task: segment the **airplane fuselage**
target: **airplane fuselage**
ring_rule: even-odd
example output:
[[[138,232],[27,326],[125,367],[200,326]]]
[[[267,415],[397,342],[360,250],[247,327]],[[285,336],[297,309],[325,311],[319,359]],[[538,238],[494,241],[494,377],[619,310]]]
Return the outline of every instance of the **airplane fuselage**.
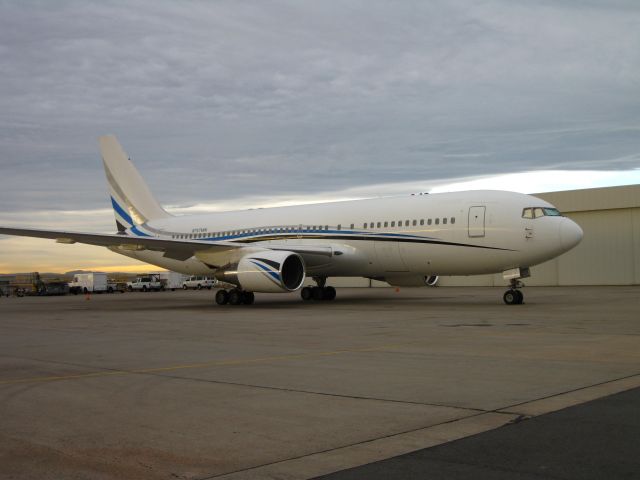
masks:
[[[128,231],[131,236],[149,236],[162,239],[236,242],[257,248],[292,245],[325,245],[329,254],[312,258],[307,265],[307,274],[311,276],[359,276],[375,278],[393,278],[414,275],[468,275],[501,272],[514,268],[532,266],[553,258],[573,247],[581,238],[582,232],[574,222],[562,216],[550,215],[528,218],[523,217],[524,209],[537,207],[554,210],[550,203],[529,195],[499,191],[469,191],[460,193],[423,194],[404,197],[383,198],[172,217],[147,222]],[[202,253],[183,261],[167,258],[161,252],[147,251],[126,251],[113,249],[119,253],[169,269],[185,273],[209,274],[220,266],[219,254]]]

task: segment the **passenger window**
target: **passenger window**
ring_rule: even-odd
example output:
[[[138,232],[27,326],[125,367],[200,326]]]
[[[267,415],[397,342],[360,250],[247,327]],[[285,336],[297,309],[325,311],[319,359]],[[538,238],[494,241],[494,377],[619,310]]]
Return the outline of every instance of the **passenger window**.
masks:
[[[455,217],[451,217],[451,222],[449,223],[454,224],[455,224]]]
[[[391,227],[395,227],[395,221],[392,221],[391,223]]]
[[[412,225],[415,226],[417,225],[417,221],[415,219],[412,221]]]
[[[432,224],[432,220],[433,219],[429,218],[427,223],[429,224],[427,225],[431,225]]]
[[[337,226],[337,230],[339,230],[340,232],[341,228],[341,224],[338,224]]]
[[[407,220],[405,222],[405,226],[409,226],[410,222],[411,221]]]
[[[436,218],[435,220],[435,224],[438,225],[439,225],[439,218]]]
[[[445,216],[443,219],[443,224],[447,224],[447,220],[448,220]]]
[[[350,227],[353,231],[354,228],[354,224],[351,224]]]
[[[388,227],[388,222],[386,221],[385,220],[384,225],[385,228]]]
[[[370,228],[374,228],[374,224],[372,221],[370,224]]]
[[[366,229],[367,228],[367,224],[366,221],[363,225],[363,228]]]
[[[424,225],[424,219],[420,219],[420,224],[421,226]]]
[[[377,228],[380,228],[381,226],[381,222],[377,222]]]

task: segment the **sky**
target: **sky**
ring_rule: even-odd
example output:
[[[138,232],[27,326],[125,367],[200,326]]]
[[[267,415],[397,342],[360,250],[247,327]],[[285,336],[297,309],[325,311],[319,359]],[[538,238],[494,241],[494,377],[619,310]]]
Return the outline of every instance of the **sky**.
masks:
[[[469,188],[495,188],[533,192],[640,183],[640,4],[636,1],[374,1],[87,1],[0,1],[0,224],[110,232],[114,227],[97,146],[97,136],[115,133],[163,205],[176,214]],[[61,271],[79,268],[139,271],[140,264],[96,247],[52,245],[51,241],[0,237],[0,271]]]

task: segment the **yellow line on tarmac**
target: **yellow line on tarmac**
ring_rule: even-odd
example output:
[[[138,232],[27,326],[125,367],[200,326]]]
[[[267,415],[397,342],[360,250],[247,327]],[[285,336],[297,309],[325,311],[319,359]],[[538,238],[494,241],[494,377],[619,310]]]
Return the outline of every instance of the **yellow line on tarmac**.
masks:
[[[314,357],[331,356],[352,353],[357,353],[381,350],[397,347],[399,345],[384,345],[380,346],[307,353],[244,359],[219,360],[208,362],[160,367],[129,370],[114,370],[91,372],[78,374],[42,377],[34,377],[18,379],[0,380],[0,385],[8,385],[28,383],[39,383],[68,380],[100,377],[119,376],[138,374],[166,372],[188,369],[194,369],[210,367],[227,366],[236,366],[291,360]]]

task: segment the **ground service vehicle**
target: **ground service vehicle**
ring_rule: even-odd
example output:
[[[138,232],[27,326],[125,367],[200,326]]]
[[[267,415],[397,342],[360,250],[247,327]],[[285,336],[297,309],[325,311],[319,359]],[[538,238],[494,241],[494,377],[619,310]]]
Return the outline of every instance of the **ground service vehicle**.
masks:
[[[160,281],[164,289],[169,289],[173,291],[177,289],[183,288],[184,279],[188,277],[178,272],[168,271],[157,272],[158,276],[159,274]]]
[[[210,289],[218,284],[216,280],[206,276],[191,276],[184,280],[182,288],[186,290],[189,289],[197,289],[199,290],[205,288]]]
[[[157,291],[164,290],[164,285],[161,283],[159,274],[153,274],[145,276],[138,277],[133,281],[127,283],[127,289],[129,292],[138,291]]]
[[[74,294],[87,293],[103,293],[108,291],[108,281],[107,274],[103,272],[90,272],[88,273],[79,273],[74,275],[72,282],[69,283],[69,292]]]

